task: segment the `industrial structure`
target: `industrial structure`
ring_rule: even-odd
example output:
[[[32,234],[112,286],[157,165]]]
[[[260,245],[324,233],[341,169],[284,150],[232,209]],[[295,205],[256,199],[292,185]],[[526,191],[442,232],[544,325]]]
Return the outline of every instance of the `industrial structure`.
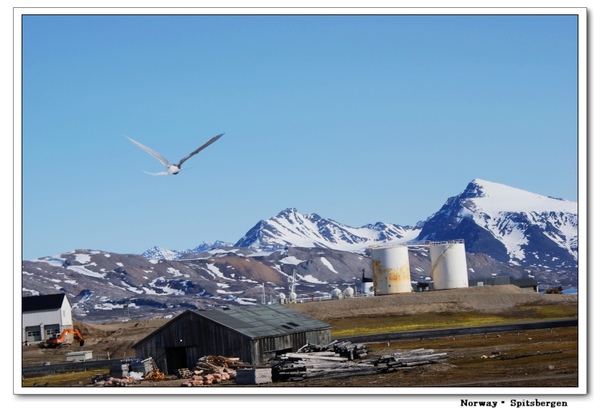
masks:
[[[375,291],[373,282],[373,278],[371,278],[365,277],[365,272],[363,268],[362,273],[361,294],[364,296],[373,296],[375,295]]]
[[[23,342],[34,343],[45,341],[58,336],[66,330],[73,328],[71,305],[67,297],[63,292],[58,294],[22,297],[22,336]]]
[[[468,287],[469,283],[465,248],[463,240],[452,240],[441,242],[433,242],[429,243],[431,263],[431,268],[434,286],[436,290]]]
[[[464,240],[448,240],[450,241],[412,243],[408,244],[375,247],[371,247],[371,256],[374,293],[378,295],[394,294],[412,292],[413,288],[411,281],[409,257],[408,251],[410,246],[421,247],[425,246],[429,247],[429,251],[431,263],[431,271],[433,279],[432,289],[437,290],[468,287],[469,283]],[[419,290],[432,288],[430,286],[420,285]],[[363,283],[365,281],[363,272]]]
[[[485,278],[469,279],[469,286],[472,287],[479,286],[477,287],[487,286],[508,285],[512,285],[516,286],[520,288],[529,289],[536,293],[540,290],[538,282],[534,279],[530,277],[528,278],[515,278],[508,276],[494,276],[496,277]]]
[[[371,249],[372,269],[375,295],[381,295],[411,292],[412,288],[410,274],[408,248],[405,244],[401,246],[377,247]]]
[[[198,359],[204,356],[213,355],[238,358],[242,361],[255,365],[261,364],[278,353],[295,351],[308,343],[319,344],[328,344],[331,340],[330,325],[305,315],[281,304],[246,306],[227,309],[203,310],[196,311],[189,310],[176,317],[134,345],[137,357],[142,359],[152,357],[158,367],[165,373],[175,374],[178,368],[193,368]]]

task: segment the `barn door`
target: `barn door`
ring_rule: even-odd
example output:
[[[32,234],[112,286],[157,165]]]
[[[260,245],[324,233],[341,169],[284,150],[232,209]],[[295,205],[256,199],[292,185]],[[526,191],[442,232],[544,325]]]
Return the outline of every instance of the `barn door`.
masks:
[[[186,349],[185,347],[173,347],[165,349],[167,364],[167,374],[177,374],[177,370],[183,368],[187,368]]]

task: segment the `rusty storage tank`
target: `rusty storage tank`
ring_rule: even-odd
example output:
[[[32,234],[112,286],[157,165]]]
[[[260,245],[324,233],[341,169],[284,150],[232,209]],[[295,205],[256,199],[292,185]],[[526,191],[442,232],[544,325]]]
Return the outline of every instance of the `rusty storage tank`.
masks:
[[[398,246],[382,247],[375,247],[371,248],[372,271],[375,294],[376,296],[381,295],[411,292],[412,288],[410,277],[410,272],[408,247],[403,244]]]
[[[453,241],[435,242],[430,243],[430,249],[431,267],[434,290],[468,287],[468,275],[464,240],[451,240]]]

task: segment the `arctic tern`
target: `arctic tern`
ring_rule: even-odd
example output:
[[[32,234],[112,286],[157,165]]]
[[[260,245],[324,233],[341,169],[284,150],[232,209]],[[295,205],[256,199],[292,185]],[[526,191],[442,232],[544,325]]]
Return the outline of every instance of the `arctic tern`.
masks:
[[[184,162],[204,149],[219,139],[219,138],[225,134],[223,133],[212,138],[204,144],[183,158],[179,162],[172,164],[160,154],[136,141],[128,137],[127,138],[133,143],[145,151],[153,156],[157,159],[166,167],[165,171],[157,173],[153,173],[145,172],[154,175],[174,175],[178,174],[181,170],[181,166]]]

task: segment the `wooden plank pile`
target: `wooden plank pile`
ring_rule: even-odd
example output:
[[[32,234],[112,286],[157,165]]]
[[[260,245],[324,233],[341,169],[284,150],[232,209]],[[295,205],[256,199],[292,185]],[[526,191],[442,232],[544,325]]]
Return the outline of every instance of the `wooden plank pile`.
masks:
[[[237,368],[245,368],[249,365],[240,361],[239,358],[228,358],[221,356],[204,356],[198,360],[193,370],[182,370],[178,371],[180,377],[184,377],[188,379],[182,383],[181,386],[198,386],[218,384],[225,380],[236,379]]]
[[[363,344],[355,344],[349,341],[341,341],[335,340],[330,343],[325,345],[318,345],[309,343],[300,348],[297,352],[299,353],[322,352],[328,351],[329,352],[334,352],[340,356],[348,358],[350,360],[365,358],[368,354],[368,349]]]
[[[302,347],[297,353],[289,353],[281,355],[278,361],[272,365],[272,371],[273,381],[299,381],[321,377],[326,378],[340,378],[359,375],[369,375],[379,373],[388,372],[420,365],[439,363],[448,358],[446,353],[435,353],[429,349],[420,349],[396,353],[367,360],[363,359],[356,361],[352,357],[357,355],[366,356],[366,348],[355,349],[355,344],[349,345],[344,343],[343,345],[319,347],[309,346]]]

